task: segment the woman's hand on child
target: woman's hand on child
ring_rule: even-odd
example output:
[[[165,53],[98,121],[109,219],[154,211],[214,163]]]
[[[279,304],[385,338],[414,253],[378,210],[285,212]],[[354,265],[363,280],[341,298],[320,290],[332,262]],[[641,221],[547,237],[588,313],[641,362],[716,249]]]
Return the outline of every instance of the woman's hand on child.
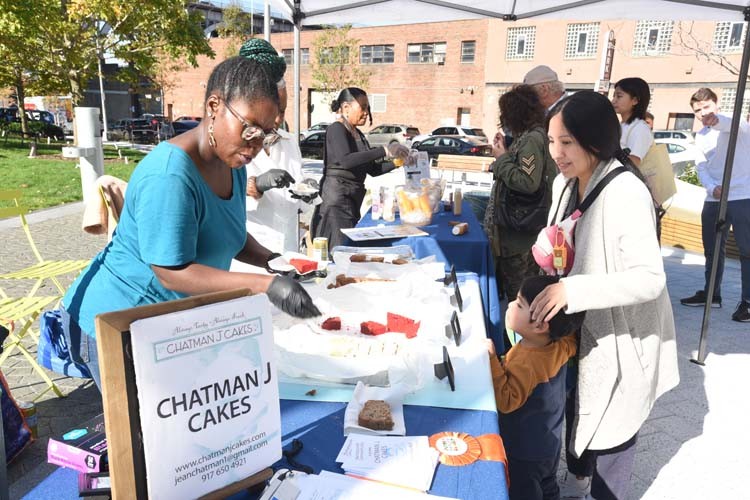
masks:
[[[540,293],[536,297],[530,305],[530,315],[532,321],[536,321],[539,326],[542,323],[547,323],[562,309],[567,305],[567,296],[564,283],[560,282],[548,286]]]

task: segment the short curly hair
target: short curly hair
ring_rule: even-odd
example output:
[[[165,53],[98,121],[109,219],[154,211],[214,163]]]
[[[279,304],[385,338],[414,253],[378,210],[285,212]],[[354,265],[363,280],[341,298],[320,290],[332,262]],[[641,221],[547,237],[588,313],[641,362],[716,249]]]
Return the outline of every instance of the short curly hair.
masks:
[[[499,100],[500,120],[500,126],[509,130],[514,137],[517,137],[537,126],[542,126],[544,122],[546,110],[541,103],[537,94],[530,85],[521,84],[514,87],[509,91],[500,96]]]

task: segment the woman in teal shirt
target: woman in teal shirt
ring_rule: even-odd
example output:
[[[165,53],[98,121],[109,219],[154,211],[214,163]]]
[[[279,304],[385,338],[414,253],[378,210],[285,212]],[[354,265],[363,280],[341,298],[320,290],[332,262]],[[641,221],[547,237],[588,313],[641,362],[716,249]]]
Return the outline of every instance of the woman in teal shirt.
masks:
[[[247,183],[245,165],[272,140],[274,121],[278,113],[278,94],[276,85],[261,64],[236,56],[223,62],[215,68],[208,80],[204,104],[205,116],[198,127],[158,146],[139,163],[129,182],[122,214],[112,240],[69,289],[62,302],[63,323],[74,360],[89,366],[97,386],[101,389],[97,356],[94,317],[101,313],[182,298],[192,295],[246,287],[256,293],[266,293],[273,304],[294,317],[312,317],[320,314],[305,290],[291,278],[228,271],[232,258],[263,268],[275,255],[259,244],[245,229],[245,187]],[[255,180],[267,189],[287,186],[291,179],[272,170]]]

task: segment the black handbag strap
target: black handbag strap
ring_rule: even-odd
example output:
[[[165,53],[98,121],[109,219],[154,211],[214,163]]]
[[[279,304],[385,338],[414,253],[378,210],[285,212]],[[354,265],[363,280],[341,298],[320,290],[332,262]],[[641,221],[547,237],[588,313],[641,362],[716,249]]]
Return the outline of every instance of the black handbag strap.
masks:
[[[577,209],[582,215],[595,200],[607,184],[618,175],[629,170],[626,166],[621,166],[614,169],[607,174],[602,179],[586,197]],[[569,179],[559,198],[555,213],[552,220],[553,222],[557,220],[558,215],[563,196],[566,190],[575,188],[575,178],[572,179]]]
[[[597,184],[581,203],[578,208],[582,215],[586,211],[599,195],[606,185],[619,175],[630,170],[623,165],[612,170],[608,173]]]

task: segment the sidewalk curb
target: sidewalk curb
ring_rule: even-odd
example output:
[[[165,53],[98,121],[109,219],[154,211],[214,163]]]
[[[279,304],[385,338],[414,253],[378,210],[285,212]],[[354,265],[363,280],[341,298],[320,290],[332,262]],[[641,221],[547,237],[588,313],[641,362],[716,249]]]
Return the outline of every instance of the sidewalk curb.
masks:
[[[27,222],[30,224],[46,221],[74,214],[82,214],[85,206],[82,201],[62,205],[33,212],[26,215]],[[18,217],[13,217],[0,220],[0,231],[3,231],[21,227],[21,223]]]

